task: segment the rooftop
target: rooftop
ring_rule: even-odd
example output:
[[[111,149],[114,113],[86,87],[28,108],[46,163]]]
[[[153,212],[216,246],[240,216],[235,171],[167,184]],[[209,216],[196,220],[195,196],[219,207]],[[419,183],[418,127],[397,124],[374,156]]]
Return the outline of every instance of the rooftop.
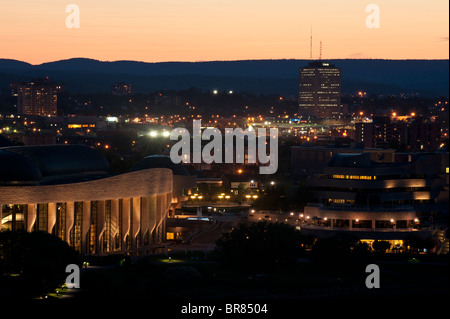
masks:
[[[138,163],[133,167],[132,171],[137,171],[146,169],[157,168],[166,168],[171,169],[174,175],[182,175],[186,176],[190,175],[186,168],[181,164],[174,164],[169,156],[159,155],[154,155],[152,156],[148,156]]]

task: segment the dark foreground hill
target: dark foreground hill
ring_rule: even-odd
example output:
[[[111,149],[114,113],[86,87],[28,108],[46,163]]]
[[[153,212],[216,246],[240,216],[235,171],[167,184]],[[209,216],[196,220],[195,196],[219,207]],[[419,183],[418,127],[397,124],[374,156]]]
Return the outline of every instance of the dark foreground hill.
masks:
[[[273,93],[296,96],[298,89],[298,69],[309,62],[305,60],[261,60],[239,61],[197,62],[176,62],[150,63],[131,61],[104,62],[90,59],[78,58],[34,65],[14,60],[0,59],[0,88],[7,88],[10,81],[25,80],[35,77],[47,76],[66,85],[66,89],[70,92],[90,93],[95,92],[110,92],[112,82],[124,81],[134,83],[136,92],[152,92],[160,90],[178,90],[195,87],[207,90],[219,89],[224,90],[244,91],[258,94],[265,93]],[[363,90],[371,94],[385,94],[418,93],[424,96],[449,96],[449,60],[330,60],[338,67],[342,68],[342,90],[344,94]]]

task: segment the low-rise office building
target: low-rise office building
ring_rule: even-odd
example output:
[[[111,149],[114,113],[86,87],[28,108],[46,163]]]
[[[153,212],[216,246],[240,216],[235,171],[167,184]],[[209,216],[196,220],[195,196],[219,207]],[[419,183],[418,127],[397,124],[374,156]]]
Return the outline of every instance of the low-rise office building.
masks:
[[[442,235],[448,227],[448,153],[439,153],[416,154],[410,162],[402,163],[379,163],[372,161],[368,153],[354,154],[337,154],[324,169],[323,173],[315,176],[310,181],[316,202],[307,205],[301,217],[303,223],[301,228],[310,233],[314,233],[319,236],[326,236],[336,232],[349,231],[363,239],[403,240],[412,235],[417,235],[421,237],[435,237]],[[448,239],[444,239],[440,247],[448,252]]]

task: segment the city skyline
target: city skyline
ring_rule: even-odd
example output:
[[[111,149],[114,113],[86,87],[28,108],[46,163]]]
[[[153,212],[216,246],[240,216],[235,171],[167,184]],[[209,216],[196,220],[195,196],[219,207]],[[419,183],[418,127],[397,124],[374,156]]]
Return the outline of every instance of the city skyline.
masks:
[[[0,300],[68,305],[91,300],[108,301],[102,309],[113,309],[124,301],[136,300],[152,313],[177,318],[182,314],[281,316],[286,310],[293,314],[307,308],[349,313],[357,311],[359,305],[373,313],[374,306],[385,314],[393,305],[406,317],[408,310],[444,308],[449,296],[449,73],[449,0],[132,0],[126,1],[110,0],[0,0],[0,200]]]
[[[132,60],[148,62],[189,61],[226,61],[256,59],[307,59],[311,57],[310,46],[311,27],[313,36],[312,58],[317,59],[321,54],[324,59],[448,59],[448,2],[440,0],[428,1],[418,0],[389,2],[385,0],[379,0],[375,3],[380,9],[380,27],[371,28],[367,27],[367,20],[373,12],[366,10],[370,2],[336,1],[266,1],[262,3],[251,0],[246,2],[193,0],[188,2],[170,1],[136,1],[125,3],[114,1],[98,1],[94,3],[83,0],[76,1],[80,14],[80,28],[67,28],[66,21],[72,12],[66,12],[67,3],[55,3],[24,1],[7,1],[1,6],[0,17],[3,24],[9,26],[0,30],[0,42],[4,43],[0,57],[20,60],[34,64],[77,57],[91,58],[105,61]],[[7,43],[18,43],[13,46]],[[25,50],[31,46],[33,50]]]

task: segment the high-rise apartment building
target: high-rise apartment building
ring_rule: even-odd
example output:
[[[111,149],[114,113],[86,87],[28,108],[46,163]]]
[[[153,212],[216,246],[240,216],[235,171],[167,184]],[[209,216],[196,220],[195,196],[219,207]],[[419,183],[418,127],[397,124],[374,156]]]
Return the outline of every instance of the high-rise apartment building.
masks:
[[[61,86],[51,81],[47,78],[43,79],[38,79],[28,82],[19,82],[10,84],[14,94],[18,97],[17,104],[17,108],[18,114],[22,114],[40,116],[57,116],[57,93],[61,90]]]
[[[403,152],[434,152],[440,148],[441,140],[441,126],[440,124],[421,117],[414,118],[409,121],[398,121],[389,117],[379,116],[374,118],[372,123],[355,123],[355,142],[359,143],[363,143],[364,147],[369,148],[393,148]]]
[[[336,67],[328,62],[318,61],[310,62],[308,66],[300,69],[299,104],[299,116],[304,117],[312,116],[320,118],[338,118],[341,114],[341,69]]]

